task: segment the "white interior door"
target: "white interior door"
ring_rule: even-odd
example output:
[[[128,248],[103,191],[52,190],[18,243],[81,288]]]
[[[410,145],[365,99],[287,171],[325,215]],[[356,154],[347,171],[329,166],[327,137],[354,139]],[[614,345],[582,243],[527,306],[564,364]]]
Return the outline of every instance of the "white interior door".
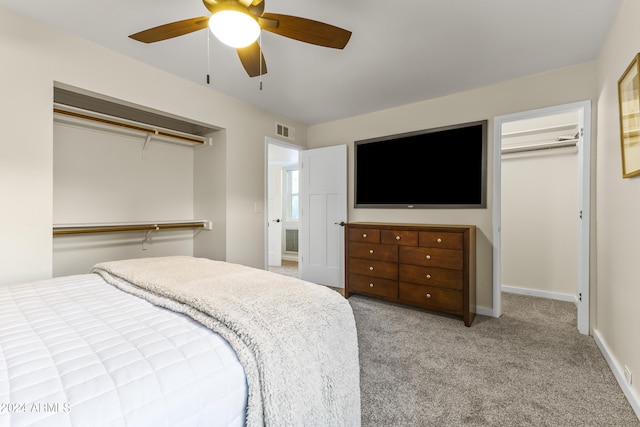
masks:
[[[282,168],[277,164],[269,164],[268,195],[267,211],[268,243],[268,266],[281,266],[282,264],[282,209],[282,191],[281,172]]]
[[[265,202],[266,204],[265,215],[266,226],[265,237],[265,267],[282,265],[283,213],[282,170],[285,165],[297,164],[299,160],[299,151],[301,147],[286,143],[267,137],[266,136],[265,153],[266,158],[265,179]]]
[[[302,151],[300,155],[300,190],[301,226],[299,243],[300,259],[300,274],[302,279],[315,283],[342,288],[344,287],[344,224],[347,220],[347,145],[336,146]]]

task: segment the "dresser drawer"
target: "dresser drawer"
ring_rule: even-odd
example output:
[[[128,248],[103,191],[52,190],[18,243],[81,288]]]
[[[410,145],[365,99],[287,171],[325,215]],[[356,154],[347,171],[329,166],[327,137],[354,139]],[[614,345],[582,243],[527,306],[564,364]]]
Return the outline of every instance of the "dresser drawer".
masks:
[[[394,280],[370,277],[354,274],[349,274],[349,291],[352,293],[359,293],[368,295],[385,297],[397,299],[398,297],[398,281]]]
[[[349,247],[349,256],[359,258],[383,261],[394,262],[398,262],[398,246],[394,245],[385,245],[372,243],[350,242]]]
[[[419,233],[419,246],[426,247],[463,250],[463,234],[460,233],[424,231]]]
[[[380,235],[381,233],[380,229],[351,228],[349,228],[348,237],[350,241],[363,242],[380,243]]]
[[[398,278],[398,264],[394,262],[388,262],[355,258],[349,257],[349,264],[348,268],[350,273],[368,276],[397,280]]]
[[[418,246],[418,231],[386,230],[381,230],[381,243],[414,246]]]
[[[401,246],[399,252],[399,259],[400,263],[424,266],[438,267],[452,269],[462,270],[464,265],[463,258],[463,251],[459,250],[433,248],[413,247]]]
[[[434,287],[425,286],[402,282],[399,282],[399,297],[400,301],[405,303],[419,306],[428,309],[436,310],[458,315],[462,314],[463,303],[462,292],[460,291]]]
[[[463,270],[448,269],[433,267],[426,267],[414,265],[400,264],[399,273],[399,280],[404,282],[461,290],[463,289]]]

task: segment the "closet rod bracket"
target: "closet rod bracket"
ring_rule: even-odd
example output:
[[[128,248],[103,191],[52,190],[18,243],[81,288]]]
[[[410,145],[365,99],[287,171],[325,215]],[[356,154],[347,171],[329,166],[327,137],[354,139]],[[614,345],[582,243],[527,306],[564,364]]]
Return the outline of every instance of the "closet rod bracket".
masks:
[[[146,231],[145,236],[142,242],[142,251],[147,250],[147,243],[149,242],[152,232],[159,230],[160,230],[159,226],[155,224],[155,228]]]
[[[158,130],[154,130],[154,133],[148,133],[143,144],[142,149],[142,160],[146,159],[145,158],[145,153],[149,143],[154,135],[158,136]]]

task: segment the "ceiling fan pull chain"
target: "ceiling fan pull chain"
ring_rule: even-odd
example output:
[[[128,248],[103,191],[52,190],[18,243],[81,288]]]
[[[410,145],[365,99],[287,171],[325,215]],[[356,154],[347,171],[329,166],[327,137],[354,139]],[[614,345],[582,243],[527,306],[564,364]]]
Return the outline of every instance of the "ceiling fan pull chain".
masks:
[[[262,91],[262,43],[262,31],[260,31],[259,36],[259,44],[260,48],[259,53],[259,62],[260,66],[259,81],[259,90]]]
[[[207,31],[207,71],[206,80],[207,84],[210,84],[210,73],[211,69],[210,64],[210,35],[211,31]]]

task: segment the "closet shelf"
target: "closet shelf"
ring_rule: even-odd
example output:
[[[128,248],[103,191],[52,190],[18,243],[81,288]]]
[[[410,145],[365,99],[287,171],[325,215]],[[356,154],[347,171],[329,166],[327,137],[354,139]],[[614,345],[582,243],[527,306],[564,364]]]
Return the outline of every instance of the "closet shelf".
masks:
[[[79,224],[57,225],[53,226],[53,236],[79,234],[102,233],[124,232],[143,231],[149,232],[162,230],[197,229],[211,230],[211,221],[195,220],[192,221],[156,222],[122,223],[96,224]]]
[[[79,120],[86,123],[91,121],[97,126],[117,127],[126,131],[140,134],[144,134],[148,137],[163,138],[172,141],[187,145],[196,146],[208,145],[207,138],[202,136],[190,134],[163,128],[152,126],[146,124],[115,117],[93,112],[86,111],[68,106],[62,105],[54,104],[53,112],[61,117],[66,116],[69,121]]]

